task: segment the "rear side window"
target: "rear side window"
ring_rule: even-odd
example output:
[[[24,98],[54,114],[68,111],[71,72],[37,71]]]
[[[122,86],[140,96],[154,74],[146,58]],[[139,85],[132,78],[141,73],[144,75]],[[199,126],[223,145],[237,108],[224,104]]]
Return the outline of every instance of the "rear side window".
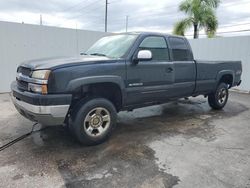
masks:
[[[155,61],[169,61],[169,52],[166,41],[164,37],[152,36],[148,37],[146,37],[142,42],[139,47],[139,50],[150,50],[152,53],[152,60]]]
[[[175,37],[170,37],[169,40],[170,46],[172,50],[173,58],[174,61],[188,61],[192,60],[192,56],[190,52],[190,50],[184,39]]]

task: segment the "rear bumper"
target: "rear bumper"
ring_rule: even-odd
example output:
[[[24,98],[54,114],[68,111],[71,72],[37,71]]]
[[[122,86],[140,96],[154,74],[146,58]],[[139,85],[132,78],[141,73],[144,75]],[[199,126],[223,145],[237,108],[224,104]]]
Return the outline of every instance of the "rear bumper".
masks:
[[[32,121],[40,123],[46,125],[59,125],[64,123],[64,121],[69,109],[71,101],[71,96],[70,94],[44,95],[37,94],[25,91],[20,91],[17,87],[16,82],[13,82],[11,86],[12,94],[12,99],[13,103],[20,114],[29,119]]]

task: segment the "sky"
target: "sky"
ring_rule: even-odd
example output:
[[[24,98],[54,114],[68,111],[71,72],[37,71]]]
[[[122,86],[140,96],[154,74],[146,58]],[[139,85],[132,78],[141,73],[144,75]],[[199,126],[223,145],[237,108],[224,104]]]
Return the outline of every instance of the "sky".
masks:
[[[43,25],[79,29],[100,31],[104,31],[105,0],[0,0],[0,21],[5,21],[29,24],[40,24],[40,15],[42,15]],[[178,6],[182,0],[108,0],[108,32],[124,32],[126,29],[126,16],[128,16],[128,31],[153,31],[165,33],[172,33],[174,24],[180,19],[185,18],[185,14],[184,14],[178,10]],[[216,35],[221,36],[250,35],[250,31],[243,32],[240,30],[250,30],[250,0],[221,0],[221,3],[216,12],[219,22],[219,26]],[[191,28],[186,34],[187,37],[191,38],[192,32]],[[200,36],[205,38],[204,32],[200,32]]]

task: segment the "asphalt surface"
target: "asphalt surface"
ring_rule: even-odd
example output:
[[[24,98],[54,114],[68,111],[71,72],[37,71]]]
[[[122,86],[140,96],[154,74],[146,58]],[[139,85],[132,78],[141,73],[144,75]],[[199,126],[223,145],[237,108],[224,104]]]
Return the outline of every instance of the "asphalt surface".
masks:
[[[124,112],[120,113],[117,127],[112,136],[106,143],[92,147],[83,147],[72,137],[67,129],[61,126],[51,127],[40,132],[35,133],[0,152],[0,187],[101,187],[152,187],[156,188],[161,187],[237,187],[242,188],[250,187],[250,95],[231,92],[229,102],[223,111],[212,111],[203,97],[189,99],[162,105],[139,109],[132,112]],[[0,146],[30,131],[33,123],[20,116],[14,108],[10,100],[9,94],[0,94]],[[40,124],[35,129],[41,129]]]

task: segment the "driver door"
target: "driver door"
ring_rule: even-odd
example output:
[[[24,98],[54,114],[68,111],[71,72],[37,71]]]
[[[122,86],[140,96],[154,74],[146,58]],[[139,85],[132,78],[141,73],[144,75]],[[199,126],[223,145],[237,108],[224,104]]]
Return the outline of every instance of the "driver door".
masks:
[[[136,56],[140,50],[150,50],[152,53],[152,59],[145,61],[140,61],[136,64],[132,62],[127,63],[127,80],[126,84],[127,96],[127,105],[131,105],[144,103],[161,101],[165,100],[172,95],[172,85],[174,82],[174,67],[173,62],[170,62],[169,51],[165,37],[161,36],[148,36],[143,39],[135,53]]]

